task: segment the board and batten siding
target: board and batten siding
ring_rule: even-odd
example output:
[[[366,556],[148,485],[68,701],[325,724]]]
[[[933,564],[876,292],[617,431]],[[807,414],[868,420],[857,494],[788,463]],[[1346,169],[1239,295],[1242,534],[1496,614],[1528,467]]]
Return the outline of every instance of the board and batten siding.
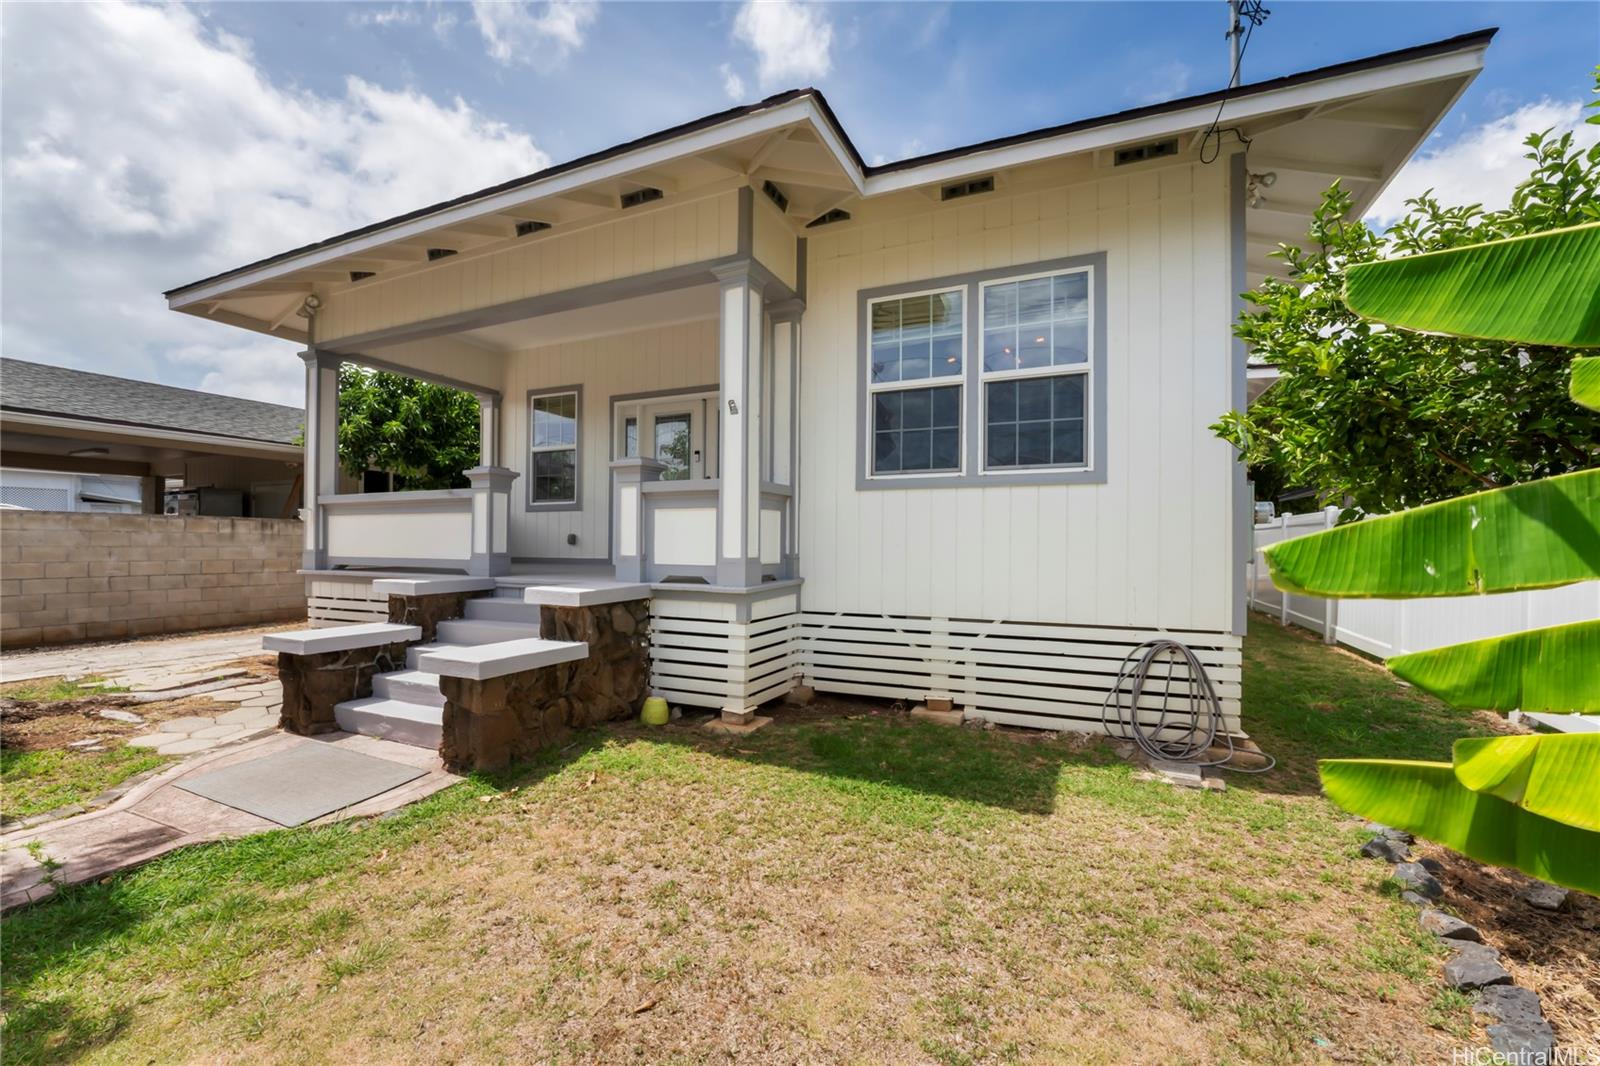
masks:
[[[1229,166],[1225,158],[1212,165],[1173,165],[1036,191],[997,194],[897,217],[808,233],[808,303],[803,326],[799,553],[805,610],[1229,632],[1233,618],[1232,449],[1206,428],[1230,407]],[[1107,479],[1104,484],[857,490],[857,296],[864,289],[1099,252],[1106,254]]]
[[[465,252],[390,279],[375,278],[327,298],[317,320],[318,341],[323,343],[531,297],[733,255],[739,246],[738,192],[732,189],[699,198],[637,207],[610,221],[535,234],[490,253]]]
[[[510,533],[511,553],[517,559],[610,559],[611,447],[610,412],[612,396],[712,386],[717,382],[718,324],[714,317],[507,353],[505,357],[502,454],[504,465],[522,474],[513,485]],[[579,467],[580,510],[527,511],[529,469],[528,392],[581,385]],[[577,544],[567,544],[568,534],[577,534]]]

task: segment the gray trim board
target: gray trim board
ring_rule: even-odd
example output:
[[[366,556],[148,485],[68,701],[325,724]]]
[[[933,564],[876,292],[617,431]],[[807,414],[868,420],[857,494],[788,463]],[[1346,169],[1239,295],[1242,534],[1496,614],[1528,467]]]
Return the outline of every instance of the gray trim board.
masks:
[[[1107,375],[1106,252],[1093,253],[858,290],[857,297],[856,422],[856,487],[858,491],[901,490],[958,487],[1006,487],[1015,485],[1106,484],[1111,463],[1106,453]],[[982,337],[979,330],[981,287],[985,282],[1084,268],[1090,268],[1094,351],[1089,363],[1091,390],[1087,403],[1092,464],[1084,468],[998,470],[983,472],[981,438],[983,431]],[[963,470],[958,473],[870,476],[870,386],[868,376],[870,353],[869,301],[909,293],[960,287],[964,293],[963,372],[959,378],[929,379],[929,387],[959,384],[962,388]]]
[[[738,189],[737,204],[737,226],[736,255],[747,258],[753,256],[753,202],[754,190],[747,184]]]
[[[527,488],[524,498],[526,513],[549,513],[579,511],[583,509],[583,481],[584,459],[583,431],[585,423],[583,385],[578,384],[527,390],[525,400],[526,428],[523,455],[527,470]],[[534,502],[533,495],[536,478],[532,457],[534,423],[532,405],[536,397],[575,393],[574,497],[572,501]]]
[[[392,373],[469,393],[499,402],[501,395],[499,391],[492,388],[463,381],[430,371],[415,368],[399,363],[372,356],[363,352],[345,352],[341,349],[321,348],[318,355],[330,355],[340,362],[347,362],[372,369]]]

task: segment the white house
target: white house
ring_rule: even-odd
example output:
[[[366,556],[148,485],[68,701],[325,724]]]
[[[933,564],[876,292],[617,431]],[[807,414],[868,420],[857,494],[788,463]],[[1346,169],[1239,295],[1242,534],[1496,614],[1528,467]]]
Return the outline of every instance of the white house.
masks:
[[[171,290],[171,308],[307,344],[306,573],[314,614],[326,621],[369,619],[396,578],[455,572],[531,603],[649,597],[651,688],[680,703],[724,709],[734,720],[792,686],[910,699],[942,697],[998,722],[1099,729],[1101,702],[1126,651],[1154,634],[1171,634],[1199,651],[1236,730],[1251,510],[1242,467],[1207,425],[1246,400],[1246,357],[1229,328],[1247,283],[1275,270],[1270,250],[1301,237],[1322,190],[1337,177],[1364,211],[1480,70],[1493,30],[1215,92],[881,165],[866,164],[819,91],[793,90]],[[483,451],[469,490],[354,496],[334,492],[334,390],[341,360],[468,388],[482,398]],[[457,628],[463,641],[512,635]]]

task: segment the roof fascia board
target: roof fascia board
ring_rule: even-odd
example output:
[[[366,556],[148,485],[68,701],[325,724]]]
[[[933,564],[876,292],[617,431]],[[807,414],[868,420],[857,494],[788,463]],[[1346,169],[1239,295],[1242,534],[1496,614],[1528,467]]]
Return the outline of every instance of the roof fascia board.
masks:
[[[981,171],[998,170],[1129,142],[1159,137],[1210,124],[1218,110],[1214,102],[1190,108],[1029,141],[867,178],[865,196],[872,196],[958,178]],[[1336,76],[1301,85],[1238,97],[1227,104],[1223,121],[1230,125],[1282,111],[1314,106],[1333,101],[1462,76],[1474,77],[1481,69],[1486,44],[1418,60]]]
[[[829,147],[858,191],[865,179],[811,98],[799,98],[760,112],[566,172],[550,178],[297,256],[190,288],[175,291],[168,299],[169,308],[182,309],[263,282],[438,230],[579,189],[595,182],[615,179],[799,122],[808,121],[821,142]]]
[[[53,415],[6,408],[0,411],[0,423],[9,429],[25,427],[57,431],[50,436],[64,435],[60,431],[75,431],[100,437],[117,436],[137,438],[140,443],[151,441],[173,444],[187,449],[197,446],[229,453],[247,452],[277,458],[299,459],[304,449],[296,445],[245,437],[233,437],[111,421]]]
[[[1449,99],[1428,124],[1420,130],[1416,138],[1395,156],[1399,163],[1385,166],[1386,175],[1377,182],[1369,183],[1364,190],[1357,190],[1353,198],[1350,218],[1361,218],[1383,193],[1398,174],[1405,161],[1410,160],[1427,141],[1482,71],[1481,61],[1476,68],[1468,72]]]

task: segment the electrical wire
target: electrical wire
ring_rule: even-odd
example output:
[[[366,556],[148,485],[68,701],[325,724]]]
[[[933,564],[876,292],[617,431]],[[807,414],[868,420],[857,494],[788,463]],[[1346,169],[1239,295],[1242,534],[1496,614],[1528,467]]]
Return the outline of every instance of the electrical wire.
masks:
[[[1114,685],[1102,706],[1102,723],[1110,734],[1132,742],[1150,759],[1226,769],[1244,773],[1263,773],[1275,767],[1275,758],[1266,755],[1267,765],[1258,768],[1231,765],[1236,752],[1232,737],[1222,730],[1224,722],[1220,701],[1205,668],[1189,647],[1175,640],[1155,639],[1138,646],[1125,658]],[[1138,710],[1151,680],[1151,668],[1164,657],[1168,662],[1159,712]],[[1220,744],[1227,754],[1219,758],[1204,758],[1211,748]]]
[[[1222,132],[1233,132],[1247,149],[1251,142],[1237,126],[1222,131],[1219,126],[1223,111],[1237,79],[1254,29],[1265,21],[1270,13],[1262,4],[1262,0],[1242,0],[1239,6],[1239,14],[1246,22],[1239,49],[1215,116],[1200,141],[1199,156],[1202,163],[1208,165],[1214,162],[1220,154],[1222,143]],[[1208,153],[1207,147],[1214,135],[1216,139],[1215,148]]]

